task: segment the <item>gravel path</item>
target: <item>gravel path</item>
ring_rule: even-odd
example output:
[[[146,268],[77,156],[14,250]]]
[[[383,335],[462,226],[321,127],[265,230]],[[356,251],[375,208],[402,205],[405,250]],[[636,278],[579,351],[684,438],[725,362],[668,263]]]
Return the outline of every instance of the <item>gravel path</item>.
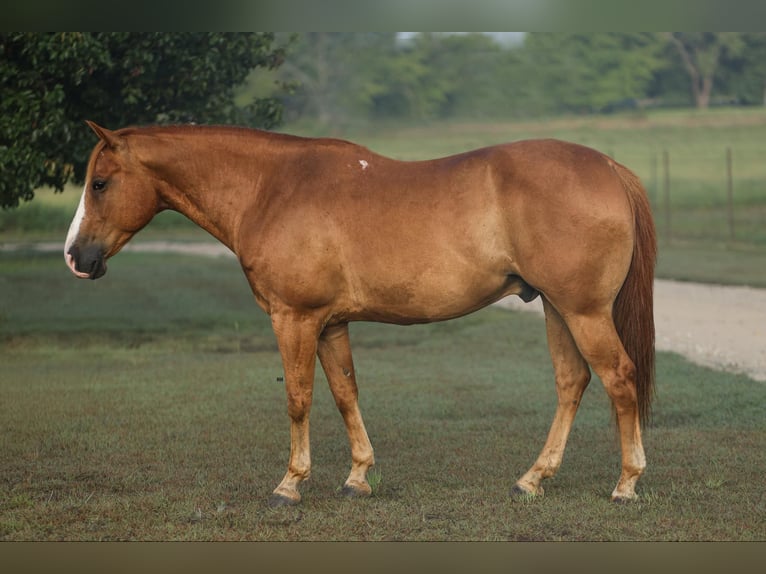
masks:
[[[758,381],[766,381],[766,289],[711,285],[665,280],[655,280],[655,304],[656,350],[675,352],[700,365],[745,374]],[[542,304],[538,299],[526,305],[515,296],[503,300],[497,304],[511,308],[542,313]]]
[[[766,381],[766,289],[710,285],[657,279],[655,283],[655,304],[656,346],[658,350],[675,352],[698,364],[718,369],[742,373],[760,381]],[[194,255],[217,256],[233,256],[230,250],[218,243],[186,243],[150,241],[130,243],[124,250],[138,252],[173,252]],[[539,299],[527,304],[513,295],[496,304],[506,308],[542,314],[542,305]],[[22,247],[48,251],[64,249],[59,243],[39,243]],[[6,244],[0,246],[0,252],[18,249],[22,245]]]

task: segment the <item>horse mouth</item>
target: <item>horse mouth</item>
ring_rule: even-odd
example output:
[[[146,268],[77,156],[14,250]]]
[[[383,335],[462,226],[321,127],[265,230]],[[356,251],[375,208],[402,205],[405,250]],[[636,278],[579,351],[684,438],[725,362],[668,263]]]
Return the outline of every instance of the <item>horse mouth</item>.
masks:
[[[95,246],[81,250],[78,246],[74,245],[65,253],[66,263],[72,273],[79,278],[95,280],[101,277],[105,274],[107,269],[102,249]]]

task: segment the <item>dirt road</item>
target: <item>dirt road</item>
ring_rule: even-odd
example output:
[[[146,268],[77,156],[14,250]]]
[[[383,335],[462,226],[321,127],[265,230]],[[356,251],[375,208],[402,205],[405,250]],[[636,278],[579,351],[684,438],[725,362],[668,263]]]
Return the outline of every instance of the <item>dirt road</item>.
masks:
[[[742,373],[760,381],[766,381],[766,290],[753,288],[710,285],[664,280],[655,280],[655,321],[657,350],[675,352],[698,364],[718,369]],[[542,313],[542,303],[538,300],[525,304],[515,296],[497,303],[509,308]]]
[[[656,346],[658,350],[676,352],[696,363],[713,368],[743,373],[759,381],[766,381],[766,289],[709,285],[663,280],[656,280],[655,287]],[[125,247],[125,251],[158,252],[173,252],[194,255],[219,256],[232,256],[231,252],[221,244],[155,242],[134,242]],[[542,313],[542,305],[539,299],[527,304],[514,296],[500,301],[497,305],[515,310]],[[62,244],[40,243],[28,247],[48,251],[63,249]],[[0,245],[0,252],[18,249],[19,245]]]

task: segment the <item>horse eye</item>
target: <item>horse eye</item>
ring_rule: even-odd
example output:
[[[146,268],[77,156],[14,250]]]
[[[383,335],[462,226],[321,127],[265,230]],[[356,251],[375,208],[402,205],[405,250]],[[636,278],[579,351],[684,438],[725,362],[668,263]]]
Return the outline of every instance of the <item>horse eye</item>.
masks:
[[[93,190],[98,192],[103,191],[106,187],[106,181],[101,179],[97,179],[92,182],[92,188]]]

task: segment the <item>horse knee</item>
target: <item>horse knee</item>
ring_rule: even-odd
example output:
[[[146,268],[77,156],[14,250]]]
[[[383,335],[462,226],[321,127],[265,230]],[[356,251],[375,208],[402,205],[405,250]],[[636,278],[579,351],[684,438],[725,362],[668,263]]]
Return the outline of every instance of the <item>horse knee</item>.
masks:
[[[288,391],[287,411],[290,419],[297,423],[302,421],[308,416],[311,404],[311,395],[305,391],[301,390],[294,392]]]

